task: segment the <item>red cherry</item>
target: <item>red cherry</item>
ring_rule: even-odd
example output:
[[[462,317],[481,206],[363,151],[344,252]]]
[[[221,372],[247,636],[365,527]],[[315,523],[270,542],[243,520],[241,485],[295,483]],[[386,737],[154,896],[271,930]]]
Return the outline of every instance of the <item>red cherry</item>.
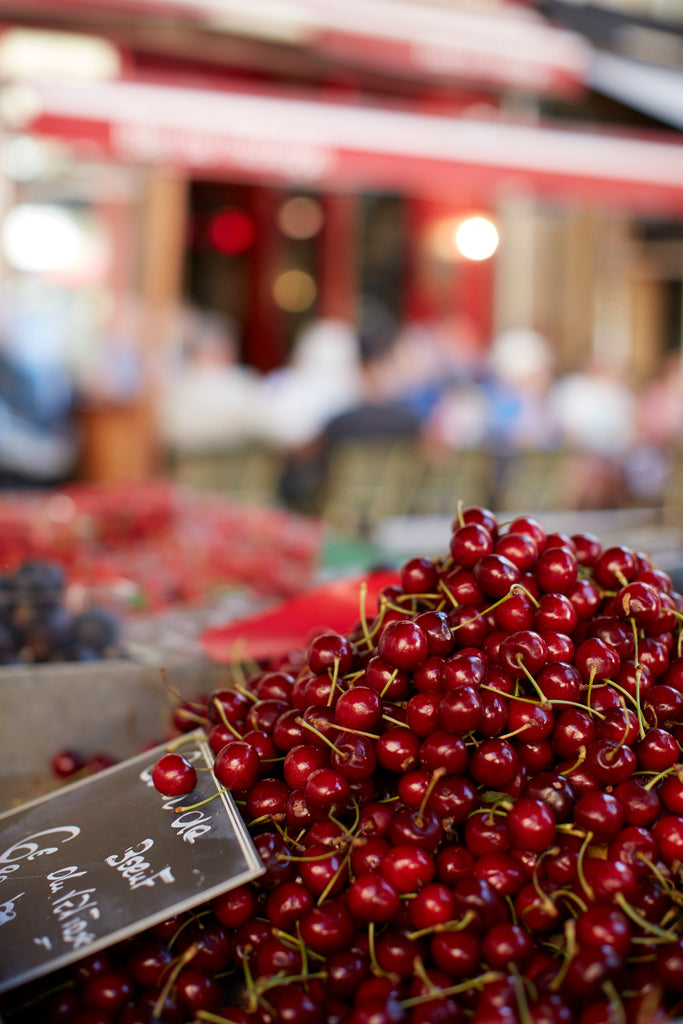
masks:
[[[197,775],[196,770],[190,761],[180,754],[171,752],[161,756],[152,769],[152,780],[156,789],[165,796],[175,797],[189,794],[194,788],[197,781]]]

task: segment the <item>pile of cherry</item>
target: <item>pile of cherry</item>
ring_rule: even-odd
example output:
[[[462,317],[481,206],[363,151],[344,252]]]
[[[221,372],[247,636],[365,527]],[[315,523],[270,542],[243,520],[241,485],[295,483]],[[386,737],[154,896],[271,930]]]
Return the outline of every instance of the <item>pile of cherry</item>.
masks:
[[[52,1005],[50,1021],[92,1024],[201,1021],[255,1024],[651,1024],[683,1015],[683,768],[682,596],[644,553],[621,546],[603,547],[593,534],[548,534],[532,516],[500,525],[487,509],[462,509],[453,524],[448,554],[439,559],[411,557],[374,609],[360,608],[358,624],[348,636],[324,633],[307,648],[209,695],[205,702],[176,708],[179,730],[205,725],[218,781],[232,792],[266,869],[261,877],[80,966]],[[179,744],[158,760],[153,773],[157,789],[189,806],[196,777]]]

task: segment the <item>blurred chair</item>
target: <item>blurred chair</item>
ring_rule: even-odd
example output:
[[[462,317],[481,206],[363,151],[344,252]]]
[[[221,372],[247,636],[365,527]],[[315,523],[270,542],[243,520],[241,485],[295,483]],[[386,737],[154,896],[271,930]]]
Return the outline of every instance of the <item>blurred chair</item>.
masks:
[[[388,440],[343,441],[336,445],[330,454],[320,509],[322,519],[336,528],[363,536],[378,520],[389,516],[404,515],[412,512],[421,481],[421,458],[418,442],[410,440]]]
[[[488,507],[493,500],[495,485],[495,468],[493,456],[488,450],[481,448],[441,451],[430,457],[424,463],[419,484],[415,494],[412,511],[421,515],[454,515],[459,501],[467,505],[479,504]]]
[[[564,449],[557,450],[529,449],[515,452],[500,459],[497,475],[498,479],[494,503],[496,510],[527,511],[547,511],[557,509],[575,508],[577,493],[574,476],[577,468],[575,453]]]
[[[271,505],[275,503],[278,483],[281,474],[283,458],[280,453],[266,446],[252,444],[228,449],[214,449],[201,452],[175,452],[170,459],[169,475],[174,483],[200,490],[209,490],[229,493],[236,500],[252,504]]]

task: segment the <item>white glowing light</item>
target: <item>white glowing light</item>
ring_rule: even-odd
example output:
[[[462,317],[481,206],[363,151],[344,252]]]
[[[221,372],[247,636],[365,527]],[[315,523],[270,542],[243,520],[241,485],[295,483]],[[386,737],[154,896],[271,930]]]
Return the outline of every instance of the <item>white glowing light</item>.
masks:
[[[460,224],[455,234],[455,242],[458,250],[467,259],[478,261],[490,258],[497,249],[499,238],[495,225],[487,218],[480,216],[475,216],[467,219]]]
[[[27,272],[41,272],[67,269],[78,265],[83,260],[86,244],[84,234],[76,220],[68,211],[57,206],[33,204],[17,205],[7,213],[2,226],[2,247],[7,262],[15,269]]]

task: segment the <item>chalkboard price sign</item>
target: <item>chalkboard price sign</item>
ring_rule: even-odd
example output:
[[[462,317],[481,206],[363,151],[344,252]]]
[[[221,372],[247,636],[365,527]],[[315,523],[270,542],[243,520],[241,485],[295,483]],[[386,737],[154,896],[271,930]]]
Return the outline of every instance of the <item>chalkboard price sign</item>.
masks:
[[[264,869],[230,794],[222,793],[212,770],[198,770],[196,788],[187,796],[173,799],[162,796],[152,785],[151,772],[157,758],[169,748],[165,744],[44,797],[0,815],[0,993],[42,976],[192,907],[262,874]],[[202,731],[186,735],[180,751],[199,768],[210,768],[214,761]]]

